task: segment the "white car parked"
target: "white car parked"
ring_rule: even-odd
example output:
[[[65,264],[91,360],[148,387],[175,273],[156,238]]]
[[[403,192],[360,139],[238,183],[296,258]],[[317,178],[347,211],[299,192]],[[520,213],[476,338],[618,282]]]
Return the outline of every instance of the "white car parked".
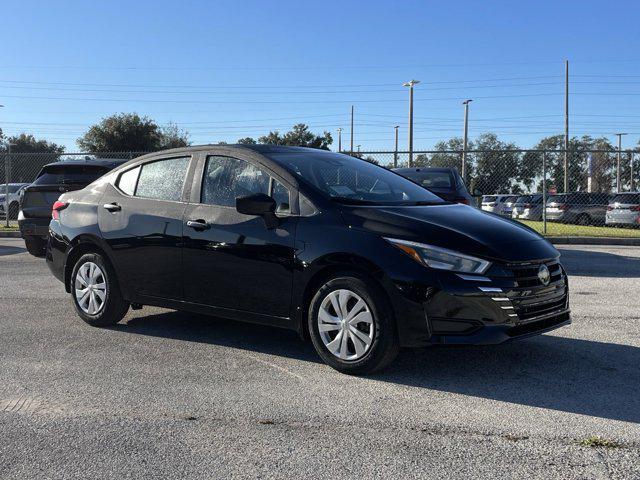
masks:
[[[481,209],[486,211],[505,216],[511,217],[512,210],[508,204],[509,202],[514,203],[517,196],[505,194],[499,195],[485,195],[482,199]]]
[[[8,183],[8,202],[6,199],[7,184],[2,183],[0,186],[0,218],[6,218],[6,209],[8,205],[9,219],[17,219],[19,210],[20,196],[21,191],[29,184],[25,183]]]

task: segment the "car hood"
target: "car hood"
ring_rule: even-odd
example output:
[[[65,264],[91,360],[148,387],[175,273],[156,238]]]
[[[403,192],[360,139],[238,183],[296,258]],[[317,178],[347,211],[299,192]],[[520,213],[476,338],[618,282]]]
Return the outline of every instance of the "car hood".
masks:
[[[342,211],[343,218],[350,227],[375,233],[386,237],[397,238],[419,242],[441,247],[480,257],[509,262],[519,262],[555,258],[560,254],[548,241],[531,229],[514,221],[464,205],[456,204],[447,205],[380,207],[356,206],[345,206]]]

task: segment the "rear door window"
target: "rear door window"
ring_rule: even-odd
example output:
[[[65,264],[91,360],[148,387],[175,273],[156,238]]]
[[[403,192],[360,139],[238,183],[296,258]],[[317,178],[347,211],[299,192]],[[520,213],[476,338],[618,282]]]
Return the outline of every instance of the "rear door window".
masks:
[[[190,156],[160,160],[141,165],[134,196],[162,200],[179,201],[182,199],[182,194],[190,159]],[[130,184],[125,186],[130,189]],[[131,183],[132,179],[126,179]]]

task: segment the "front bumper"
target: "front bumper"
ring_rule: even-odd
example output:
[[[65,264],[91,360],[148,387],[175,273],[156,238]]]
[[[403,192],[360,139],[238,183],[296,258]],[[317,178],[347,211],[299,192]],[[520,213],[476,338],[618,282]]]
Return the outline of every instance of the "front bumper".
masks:
[[[410,286],[399,284],[400,299],[396,298],[393,303],[396,307],[400,337],[402,346],[422,346],[432,344],[496,344],[543,333],[571,323],[569,305],[569,288],[566,274],[556,259],[543,262],[533,262],[514,265],[492,266],[485,277],[463,276],[449,272],[438,272],[439,287],[416,283]],[[541,263],[545,263],[550,270],[551,278],[549,285],[543,285],[538,278],[537,273]]]

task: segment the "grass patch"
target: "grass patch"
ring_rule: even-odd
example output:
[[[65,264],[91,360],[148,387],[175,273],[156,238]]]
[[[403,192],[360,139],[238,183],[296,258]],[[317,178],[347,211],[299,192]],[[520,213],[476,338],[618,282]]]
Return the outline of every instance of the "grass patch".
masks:
[[[599,226],[586,226],[570,224],[557,223],[547,221],[547,236],[589,237],[607,237],[630,238],[640,238],[640,228],[626,228]],[[517,220],[527,225],[543,235],[543,222],[539,221]]]
[[[623,446],[620,443],[602,438],[598,436],[594,435],[581,440],[576,443],[581,446],[593,448],[619,448]]]
[[[7,228],[5,223],[1,223],[0,226],[0,231],[9,232],[19,231],[18,230],[18,226],[16,225],[11,225],[8,227]]]

